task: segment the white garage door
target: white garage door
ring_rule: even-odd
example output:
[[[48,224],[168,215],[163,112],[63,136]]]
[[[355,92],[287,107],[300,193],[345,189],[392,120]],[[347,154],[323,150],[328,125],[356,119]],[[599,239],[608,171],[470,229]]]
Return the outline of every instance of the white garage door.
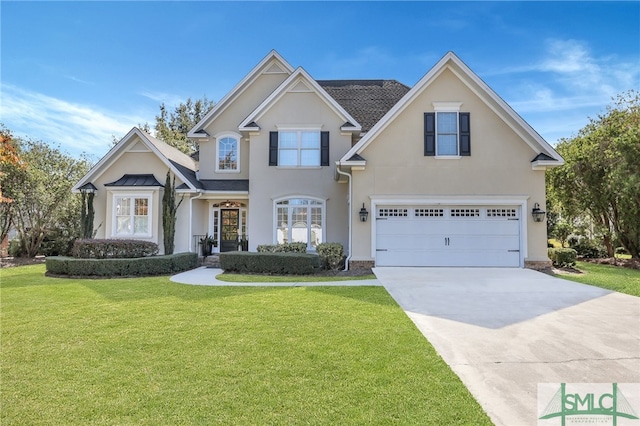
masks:
[[[376,210],[376,266],[451,266],[520,267],[520,208],[516,206],[379,206]]]

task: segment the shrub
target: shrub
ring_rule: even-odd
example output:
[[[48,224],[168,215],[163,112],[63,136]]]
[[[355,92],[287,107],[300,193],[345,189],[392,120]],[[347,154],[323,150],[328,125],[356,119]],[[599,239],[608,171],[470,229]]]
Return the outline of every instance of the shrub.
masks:
[[[548,248],[548,255],[554,266],[560,267],[564,267],[573,266],[576,264],[576,258],[577,254],[575,250],[570,248]]]
[[[569,247],[573,247],[579,244],[579,243],[581,239],[577,236],[570,236],[567,241]]]
[[[26,256],[26,249],[21,239],[17,238],[16,239],[10,240],[8,250],[8,256],[13,257],[21,257]]]
[[[267,252],[276,253],[283,252],[306,253],[307,243],[293,242],[295,243],[286,243],[274,245],[259,245],[257,248],[257,252]]]
[[[40,247],[40,253],[46,256],[67,256],[71,255],[74,242],[78,235],[69,235],[68,230],[63,228],[52,230],[46,233]]]
[[[622,255],[629,255],[629,251],[627,250],[623,247],[617,247],[615,250],[615,254]]]
[[[320,261],[317,255],[304,253],[264,252],[257,253],[253,252],[226,252],[220,254],[220,264],[222,269],[229,272],[250,273],[259,273],[279,275],[308,275],[316,273],[320,268]]]
[[[590,240],[586,238],[582,238],[572,242],[574,243],[569,246],[576,251],[578,256],[585,258],[599,258],[607,256],[606,249],[593,240]]]
[[[323,269],[337,270],[341,268],[344,264],[345,257],[343,248],[342,244],[338,243],[321,243],[316,246],[316,250],[320,258],[320,262]]]
[[[72,253],[74,257],[86,259],[137,258],[155,256],[159,250],[157,244],[152,242],[136,240],[114,239],[79,239],[74,242]]]
[[[46,268],[48,273],[59,275],[80,276],[94,276],[111,277],[134,276],[167,275],[195,268],[198,260],[196,253],[179,253],[179,254],[133,258],[90,259],[58,256],[46,257]]]

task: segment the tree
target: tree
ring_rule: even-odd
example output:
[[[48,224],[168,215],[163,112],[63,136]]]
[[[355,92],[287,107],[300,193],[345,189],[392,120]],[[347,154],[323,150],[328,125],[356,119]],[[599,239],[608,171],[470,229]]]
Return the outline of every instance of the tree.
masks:
[[[163,232],[164,250],[165,254],[173,254],[175,246],[174,240],[175,238],[175,227],[177,210],[183,200],[182,198],[176,205],[175,180],[175,175],[172,183],[170,173],[168,170],[164,187],[164,193],[162,202],[163,212]]]
[[[81,191],[81,237],[85,239],[93,238],[94,229],[93,231],[95,213],[94,209],[93,202],[95,196],[95,192],[91,192]]]
[[[13,170],[19,170],[24,168],[25,166],[17,152],[17,148],[13,139],[12,133],[2,124],[0,124],[0,242],[4,241],[8,234],[13,224],[13,215],[14,211],[13,204],[13,199],[4,196],[2,191],[3,177]]]
[[[558,240],[561,244],[562,247],[564,247],[567,240],[573,231],[573,226],[568,222],[564,220],[561,220],[556,223],[554,230],[554,235]]]
[[[88,161],[81,159],[79,160],[52,147],[41,141],[16,139],[16,151],[27,166],[22,168],[11,168],[2,179],[2,184],[7,196],[13,199],[14,224],[24,252],[29,257],[36,256],[45,237],[56,234],[71,239],[79,236],[80,203],[77,197],[71,196],[71,188],[89,169]]]
[[[164,102],[160,106],[160,114],[156,116],[156,120],[155,129],[157,138],[187,154],[197,151],[198,147],[197,143],[188,139],[187,134],[211,109],[215,103],[209,100],[205,97],[194,102],[190,98],[184,103],[180,103],[173,112],[168,112]]]
[[[590,216],[596,226],[596,232],[601,235],[609,256],[614,256],[613,241],[617,238],[623,246],[633,257],[640,258],[640,95],[633,90],[616,97],[613,105],[607,107],[606,113],[591,120],[574,138],[562,140],[557,147],[558,152],[565,158],[566,164],[549,172],[549,177],[553,195],[558,201],[565,216],[574,218],[584,214]]]

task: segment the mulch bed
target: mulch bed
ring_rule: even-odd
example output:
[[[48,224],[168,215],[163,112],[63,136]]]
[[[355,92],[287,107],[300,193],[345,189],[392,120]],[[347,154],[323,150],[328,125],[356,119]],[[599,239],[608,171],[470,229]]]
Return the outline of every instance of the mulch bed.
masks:
[[[580,258],[579,260],[586,262],[598,264],[604,264],[622,267],[640,270],[640,259],[634,258],[630,259],[610,258],[600,258],[594,259]]]
[[[17,257],[16,258],[12,257],[4,257],[0,259],[0,268],[4,268],[11,267],[37,264],[41,264],[45,263],[45,256],[36,256],[35,258]]]

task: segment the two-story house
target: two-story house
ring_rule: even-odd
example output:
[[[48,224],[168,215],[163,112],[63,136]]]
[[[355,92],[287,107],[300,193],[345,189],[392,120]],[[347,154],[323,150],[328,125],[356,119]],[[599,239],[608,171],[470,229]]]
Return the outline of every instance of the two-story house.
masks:
[[[178,197],[182,197],[176,228],[176,252],[197,250],[199,237],[207,233],[216,240],[216,251],[237,250],[240,239],[247,239],[249,251],[264,243],[305,242],[311,252],[320,242],[339,242],[344,246],[352,266],[490,266],[518,267],[547,265],[546,227],[533,216],[534,209],[545,205],[545,169],[564,163],[556,151],[453,53],[447,53],[412,89],[394,80],[315,80],[302,68],[294,68],[274,50],[261,61],[187,134],[199,143],[199,152],[190,157],[134,127],[73,189],[95,188],[97,238],[139,238],[162,244],[161,199],[167,169],[176,176]]]

